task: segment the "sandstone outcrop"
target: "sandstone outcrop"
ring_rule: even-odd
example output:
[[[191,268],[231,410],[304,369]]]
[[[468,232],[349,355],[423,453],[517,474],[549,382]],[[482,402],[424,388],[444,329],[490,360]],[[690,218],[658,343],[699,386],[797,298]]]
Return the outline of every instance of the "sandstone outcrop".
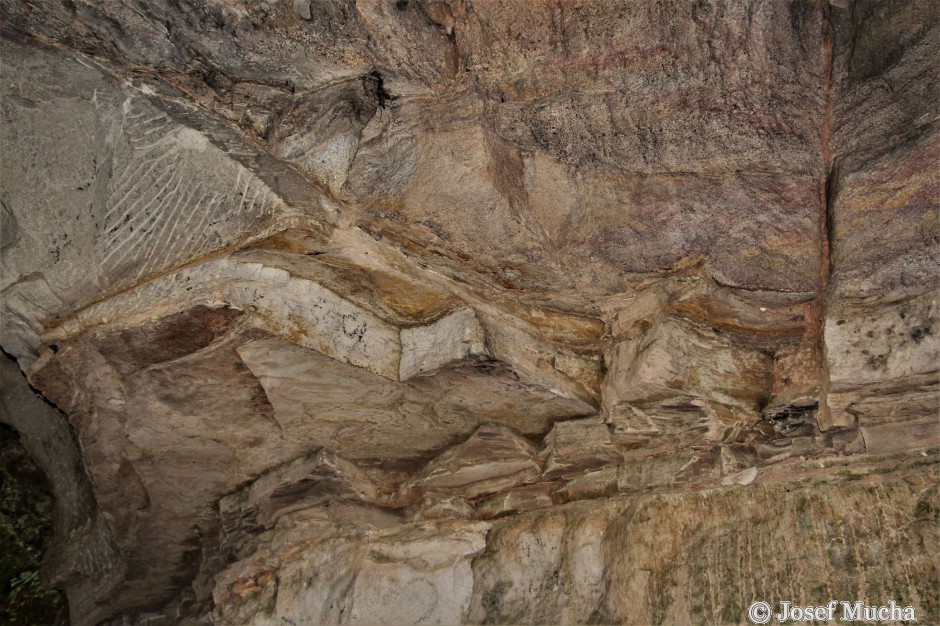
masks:
[[[511,2],[488,0],[133,0],[0,0],[0,347],[3,351],[3,413],[56,491],[55,534],[42,571],[45,582],[67,591],[73,624],[744,623],[750,601],[911,603],[921,623],[938,622],[940,405],[940,121],[940,8],[936,0]]]

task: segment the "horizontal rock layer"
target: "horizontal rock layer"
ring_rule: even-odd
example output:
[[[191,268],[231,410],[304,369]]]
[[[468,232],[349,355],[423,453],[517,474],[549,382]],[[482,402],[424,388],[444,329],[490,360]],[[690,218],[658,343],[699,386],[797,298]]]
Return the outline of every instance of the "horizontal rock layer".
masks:
[[[838,462],[797,482],[760,481],[751,486],[594,500],[517,515],[498,521],[447,521],[432,525],[358,516],[359,524],[350,524],[340,506],[317,507],[283,518],[253,554],[229,567],[217,579],[215,623],[376,623],[389,619],[413,623],[745,623],[747,607],[756,597],[773,602],[797,596],[806,604],[823,605],[830,597],[865,598],[871,604],[917,605],[919,622],[937,619],[936,572],[930,555],[938,548],[936,463],[905,462],[895,471],[894,462],[864,466]],[[830,471],[843,477],[825,477]]]

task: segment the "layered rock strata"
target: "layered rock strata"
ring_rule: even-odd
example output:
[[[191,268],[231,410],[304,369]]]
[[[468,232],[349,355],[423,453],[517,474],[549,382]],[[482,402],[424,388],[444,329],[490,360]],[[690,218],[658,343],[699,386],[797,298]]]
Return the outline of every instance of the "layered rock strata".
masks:
[[[58,493],[56,539],[44,577],[67,591],[74,624],[567,623],[743,623],[751,600],[822,603],[834,598],[914,605],[921,623],[940,620],[937,586],[940,377],[937,84],[940,37],[937,2],[547,2],[536,5],[471,0],[102,2],[0,1],[0,218],[0,343],[5,355],[3,420],[18,429]]]

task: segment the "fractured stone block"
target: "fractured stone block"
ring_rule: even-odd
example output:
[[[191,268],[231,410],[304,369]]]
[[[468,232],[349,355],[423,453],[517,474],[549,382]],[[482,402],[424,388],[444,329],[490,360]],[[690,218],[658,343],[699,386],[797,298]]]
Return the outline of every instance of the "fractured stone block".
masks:
[[[439,491],[456,494],[469,498],[495,493],[536,479],[540,473],[541,467],[537,461],[534,446],[507,427],[494,424],[484,424],[464,442],[448,450],[429,464],[412,479],[403,485],[403,490],[417,488],[429,491]]]
[[[565,477],[576,474],[584,470],[622,461],[622,455],[613,444],[607,425],[598,417],[557,422],[546,437],[540,455],[544,460],[545,467],[543,473],[545,478]]]
[[[260,528],[272,528],[281,516],[294,511],[313,507],[335,500],[348,500],[362,502],[375,502],[379,500],[380,488],[368,475],[351,462],[325,450],[321,450],[313,455],[302,457],[262,475],[243,490],[220,499],[219,505],[224,527],[231,533],[247,521]]]

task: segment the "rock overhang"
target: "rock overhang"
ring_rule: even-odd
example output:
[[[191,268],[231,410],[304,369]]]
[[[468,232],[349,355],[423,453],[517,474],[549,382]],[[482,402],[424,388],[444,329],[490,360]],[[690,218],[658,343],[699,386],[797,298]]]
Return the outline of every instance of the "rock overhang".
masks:
[[[927,1],[888,11],[878,3],[547,3],[540,13],[490,2],[258,3],[213,0],[182,5],[3,3],[3,141],[2,180],[2,346],[75,427],[91,478],[112,565],[93,594],[109,599],[75,620],[89,623],[171,602],[164,615],[215,605],[217,622],[241,623],[317,610],[325,621],[362,620],[403,606],[387,602],[397,589],[449,600],[407,618],[520,620],[545,615],[511,589],[518,572],[543,563],[517,561],[503,533],[535,551],[540,540],[568,542],[545,553],[547,590],[558,562],[577,563],[588,581],[602,561],[613,577],[634,570],[594,552],[635,523],[624,516],[601,536],[595,522],[623,504],[684,520],[684,492],[748,488],[842,459],[876,475],[895,462],[915,484],[924,477],[905,455],[937,456],[937,187],[930,166],[936,151],[936,9]],[[565,579],[572,619],[595,618],[646,620],[716,618],[665,591],[654,567],[615,583],[629,597],[653,594],[663,605],[639,613]],[[336,554],[354,563],[304,596],[304,571]],[[358,572],[384,590],[371,596],[355,585],[337,597],[331,590]],[[639,505],[612,502],[648,492],[671,494]],[[250,499],[262,522],[230,504]],[[899,503],[923,498],[892,483]],[[821,525],[842,514],[817,505]]]

